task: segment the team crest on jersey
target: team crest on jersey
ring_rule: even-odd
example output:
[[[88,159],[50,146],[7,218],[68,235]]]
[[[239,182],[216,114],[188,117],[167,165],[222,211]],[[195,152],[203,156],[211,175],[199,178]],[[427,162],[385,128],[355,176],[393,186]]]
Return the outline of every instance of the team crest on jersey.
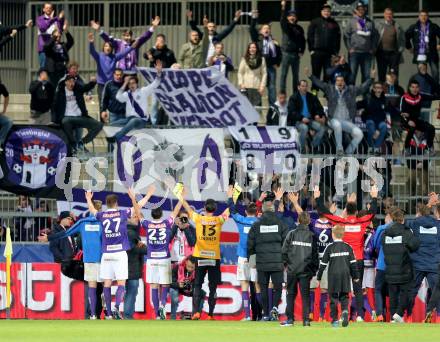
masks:
[[[55,183],[55,177],[57,165],[59,161],[67,156],[67,147],[64,141],[57,135],[46,130],[30,127],[20,128],[10,134],[5,144],[6,163],[9,170],[8,179],[11,183],[31,189],[36,189],[48,186],[53,186]]]

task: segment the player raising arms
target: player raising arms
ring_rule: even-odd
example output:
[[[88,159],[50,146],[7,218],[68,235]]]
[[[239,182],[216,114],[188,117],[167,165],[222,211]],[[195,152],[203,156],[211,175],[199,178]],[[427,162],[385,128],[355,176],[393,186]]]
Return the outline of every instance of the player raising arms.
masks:
[[[256,216],[257,210],[256,204],[252,202],[247,205],[245,210],[246,216],[239,214],[235,206],[233,195],[234,189],[232,185],[228,189],[227,195],[228,199],[228,205],[231,216],[237,225],[239,233],[239,242],[237,250],[238,257],[237,268],[237,280],[241,283],[243,307],[245,312],[245,316],[244,321],[250,321],[251,319],[250,315],[249,294],[249,281],[256,282],[256,270],[252,272],[247,255],[247,248],[248,234],[254,222],[258,220]]]
[[[215,200],[211,199],[206,199],[204,207],[204,215],[197,214],[190,206],[186,200],[182,199],[184,209],[188,212],[190,219],[195,223],[196,229],[196,243],[193,254],[197,261],[196,266],[196,271],[194,287],[193,306],[193,320],[199,320],[201,316],[200,304],[202,287],[206,273],[208,273],[209,287],[209,298],[208,296],[209,311],[208,320],[214,320],[213,316],[216,303],[216,293],[217,287],[221,282],[220,259],[220,237],[222,226],[227,216],[227,209],[221,216],[214,216],[217,209],[217,204]]]
[[[102,243],[101,245],[102,253],[100,273],[100,277],[104,282],[104,296],[107,312],[106,319],[112,319],[111,300],[111,287],[113,279],[116,279],[118,286],[116,296],[115,310],[113,313],[114,319],[122,319],[122,315],[119,311],[120,304],[124,296],[126,279],[128,278],[128,260],[126,251],[131,249],[127,233],[127,220],[133,216],[140,217],[140,207],[136,200],[133,189],[129,189],[128,194],[132,202],[133,207],[129,209],[123,210],[118,210],[118,196],[114,194],[106,195],[106,202],[107,210],[100,212],[96,210],[93,204],[93,193],[89,191],[86,192],[86,198],[90,213],[95,216],[102,225]],[[141,202],[142,205],[148,201],[148,193]]]
[[[172,281],[171,267],[170,244],[173,224],[175,219],[181,208],[182,204],[179,200],[170,216],[166,219],[162,219],[163,213],[162,208],[158,207],[151,210],[152,221],[143,218],[142,213],[140,219],[141,226],[146,230],[147,236],[147,265],[146,282],[150,284],[152,293],[152,300],[155,311],[156,319],[166,320],[166,314],[165,307],[170,285]],[[161,296],[159,304],[159,287],[161,287]]]

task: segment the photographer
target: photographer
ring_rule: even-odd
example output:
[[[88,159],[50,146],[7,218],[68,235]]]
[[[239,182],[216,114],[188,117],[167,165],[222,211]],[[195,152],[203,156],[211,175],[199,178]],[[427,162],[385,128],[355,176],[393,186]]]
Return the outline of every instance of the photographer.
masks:
[[[184,260],[192,254],[196,239],[195,229],[189,222],[187,211],[181,211],[178,215],[172,228],[170,248],[171,256],[173,267]],[[176,289],[171,286],[170,293],[172,299],[171,302],[171,318],[176,319],[176,313],[179,300],[179,288]],[[173,271],[173,283],[174,281],[174,269]]]
[[[196,260],[193,256],[189,256],[178,263],[175,263],[172,267],[172,282],[170,286],[171,294],[171,306],[177,309],[180,294],[189,297],[193,297],[195,274],[195,266]],[[200,311],[202,310],[204,301],[206,294],[202,289],[201,291]],[[191,312],[186,313],[182,312],[181,319],[191,319]],[[176,319],[176,311],[172,312],[171,319]]]

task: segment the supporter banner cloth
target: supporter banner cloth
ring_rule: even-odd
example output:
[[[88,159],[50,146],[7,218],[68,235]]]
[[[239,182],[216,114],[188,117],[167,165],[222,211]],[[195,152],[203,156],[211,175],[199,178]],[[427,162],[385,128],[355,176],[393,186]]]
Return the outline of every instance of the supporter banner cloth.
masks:
[[[291,127],[284,127],[268,126],[264,127],[250,126],[248,127],[229,127],[229,131],[233,138],[239,142],[241,158],[245,171],[253,171],[259,173],[269,173],[273,172],[279,174],[291,173],[295,171],[298,163],[299,156],[298,145],[298,134],[295,128]]]
[[[145,193],[148,184],[156,183],[156,196],[175,198],[163,180],[168,179],[174,182],[183,182],[188,190],[187,198],[193,200],[203,200],[210,198],[217,200],[225,200],[228,183],[230,161],[225,154],[224,137],[224,129],[145,129],[131,132],[117,143],[114,152],[114,191],[126,193],[128,186],[133,186],[137,192]]]
[[[70,148],[66,137],[62,131],[45,126],[36,126],[14,125],[10,131],[5,142],[5,152],[1,154],[0,161],[1,169],[0,178],[0,188],[13,193],[35,197],[63,198],[63,192],[55,186],[55,179],[58,162],[70,154]]]
[[[174,124],[186,126],[204,126],[213,127],[244,126],[258,122],[259,115],[248,100],[234,85],[230,83],[220,71],[214,68],[207,68],[203,69],[189,69],[183,70],[165,69],[159,86],[154,93]],[[150,84],[156,77],[156,70],[152,68],[141,68],[137,68]]]

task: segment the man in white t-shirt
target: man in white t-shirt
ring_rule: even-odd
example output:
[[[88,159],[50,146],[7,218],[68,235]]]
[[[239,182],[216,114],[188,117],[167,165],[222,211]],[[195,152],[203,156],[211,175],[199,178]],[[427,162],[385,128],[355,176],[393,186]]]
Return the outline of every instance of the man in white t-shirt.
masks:
[[[74,76],[68,74],[63,81],[59,83],[56,91],[52,119],[54,123],[60,124],[66,135],[73,149],[74,154],[86,144],[92,141],[98,134],[102,128],[103,124],[89,116],[85,105],[84,94],[88,92],[94,88],[96,84],[96,79],[92,77],[89,83],[83,85],[77,82]],[[86,128],[88,131],[87,135],[78,142],[74,135],[74,130],[78,128]]]

